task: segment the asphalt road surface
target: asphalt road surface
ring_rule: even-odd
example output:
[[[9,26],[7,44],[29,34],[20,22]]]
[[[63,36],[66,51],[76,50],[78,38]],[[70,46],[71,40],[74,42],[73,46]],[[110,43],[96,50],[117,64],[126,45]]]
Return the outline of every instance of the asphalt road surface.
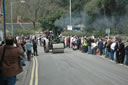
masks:
[[[38,85],[128,85],[128,68],[112,62],[106,59],[100,57],[96,55],[90,55],[86,53],[82,53],[79,51],[72,51],[72,49],[65,49],[65,53],[58,54],[46,53],[43,52],[42,48],[39,48],[39,55],[37,58],[39,67],[38,76]]]

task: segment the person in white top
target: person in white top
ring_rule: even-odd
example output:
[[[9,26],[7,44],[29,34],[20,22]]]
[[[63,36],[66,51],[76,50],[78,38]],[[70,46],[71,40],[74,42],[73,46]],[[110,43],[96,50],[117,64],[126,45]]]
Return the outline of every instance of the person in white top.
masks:
[[[49,41],[48,37],[44,37],[43,45],[44,49],[44,52],[49,52]]]
[[[113,43],[111,45],[111,60],[114,60],[114,54],[116,42],[114,40]]]
[[[70,46],[72,48],[73,37],[71,35],[71,39]]]
[[[92,54],[95,55],[96,55],[96,52],[97,46],[96,42],[92,43],[91,44]]]

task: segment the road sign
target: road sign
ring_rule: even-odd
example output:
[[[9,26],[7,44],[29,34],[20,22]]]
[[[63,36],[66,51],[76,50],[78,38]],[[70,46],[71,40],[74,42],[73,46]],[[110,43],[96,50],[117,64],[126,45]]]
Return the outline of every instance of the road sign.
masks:
[[[106,29],[106,34],[110,34],[110,29]]]
[[[72,30],[72,26],[70,25],[68,25],[67,28],[67,30]]]

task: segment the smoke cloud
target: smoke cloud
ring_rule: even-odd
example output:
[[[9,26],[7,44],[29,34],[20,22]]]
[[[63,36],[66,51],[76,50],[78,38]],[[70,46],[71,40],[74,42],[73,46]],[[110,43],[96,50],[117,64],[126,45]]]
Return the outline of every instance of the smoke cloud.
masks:
[[[72,13],[72,17],[71,21],[72,25],[73,26],[81,24],[85,24],[85,20],[88,16],[86,13],[82,12],[80,13]],[[54,24],[56,25],[54,26],[64,27],[68,27],[66,26],[70,24],[70,18],[69,14],[65,14],[64,16],[57,20],[56,20]]]
[[[77,13],[72,13],[72,24],[73,26],[77,25],[82,24],[85,26],[85,29],[93,28],[98,29],[106,29],[108,28],[116,30],[119,34],[122,30],[122,32],[128,32],[128,24],[127,26],[128,22],[128,5],[126,5],[125,9],[126,9],[124,14],[121,15],[117,14],[115,13],[117,12],[110,13],[113,15],[108,16],[103,14],[102,12],[101,14],[100,8],[96,8],[96,15],[94,19],[93,20],[91,15],[90,17],[87,13],[82,11],[83,12]],[[69,14],[65,14],[64,16],[57,20],[56,19],[55,26],[59,26],[63,28],[68,26],[66,25],[69,25],[70,21]],[[116,0],[116,5],[119,6],[123,4],[122,2],[121,4],[119,0]]]

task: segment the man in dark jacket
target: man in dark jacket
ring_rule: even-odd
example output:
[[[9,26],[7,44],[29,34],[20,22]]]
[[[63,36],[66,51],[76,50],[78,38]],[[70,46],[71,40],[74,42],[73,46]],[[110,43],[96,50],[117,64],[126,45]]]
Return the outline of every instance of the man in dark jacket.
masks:
[[[3,57],[2,66],[2,73],[4,77],[4,78],[7,82],[8,85],[15,85],[16,83],[16,75],[22,72],[23,71],[21,63],[19,58],[20,56],[24,56],[24,52],[20,44],[20,42],[18,42],[17,46],[14,46],[14,38],[12,36],[8,36],[6,40],[6,45],[1,46],[0,49],[0,55],[1,57],[3,52],[4,46],[6,46],[5,49],[5,53]]]
[[[115,46],[116,58],[116,63],[120,63],[119,55],[120,56],[119,54],[121,53],[119,52],[121,40],[120,40],[118,41],[117,42]]]
[[[103,53],[103,42],[101,38],[98,43],[98,46],[100,54],[101,56]]]
[[[122,63],[124,63],[125,55],[125,46],[123,42],[121,42],[119,50],[120,53],[119,57],[120,55],[119,59],[120,57],[120,63],[124,64]]]
[[[90,37],[87,41],[88,45],[88,54],[92,54],[91,46],[92,40]]]
[[[123,64],[124,63],[125,53],[125,47],[123,41],[122,43],[120,39],[118,43],[117,41],[115,48],[116,54],[116,62],[118,63],[122,63]]]
[[[78,36],[77,43],[77,49],[79,50],[81,45],[81,41],[79,37]]]
[[[33,41],[33,52],[34,56],[38,56],[37,46],[37,42],[38,42],[35,38]]]

